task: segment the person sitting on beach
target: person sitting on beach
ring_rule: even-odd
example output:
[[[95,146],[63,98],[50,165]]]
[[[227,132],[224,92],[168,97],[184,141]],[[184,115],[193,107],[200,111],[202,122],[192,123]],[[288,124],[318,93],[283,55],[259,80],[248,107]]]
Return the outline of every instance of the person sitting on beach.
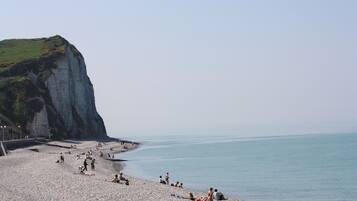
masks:
[[[177,186],[180,188],[183,188],[183,183],[181,183]]]
[[[195,199],[192,192],[190,192],[189,195],[189,197],[182,196],[177,194],[172,193],[171,196],[182,199],[186,199],[194,201]]]
[[[167,172],[165,178],[166,184],[170,185],[168,184],[170,184],[169,181],[169,172]]]
[[[213,195],[214,200],[226,200],[226,199],[223,194],[224,193],[220,192],[216,189],[215,188]]]
[[[173,183],[170,184],[172,185],[170,186],[175,187],[175,184]]]
[[[162,178],[162,176],[160,176],[160,183],[162,184],[166,184],[166,183]]]
[[[193,197],[193,193],[190,192],[188,195],[188,197],[181,196],[179,195],[171,194],[171,196],[174,196],[178,198],[184,199],[191,200],[195,201],[196,200],[194,196]]]
[[[207,199],[202,196],[197,198],[196,197],[195,201],[206,201]]]
[[[111,181],[114,183],[120,183],[120,181],[117,174],[116,174],[113,180]]]
[[[177,181],[175,185],[175,187],[178,187],[179,185],[179,181]]]
[[[84,171],[84,167],[83,166],[79,166],[79,168],[78,168],[80,172],[80,174],[85,174]]]
[[[119,179],[124,181],[128,181],[129,180],[124,177],[122,172],[120,172],[119,177]]]
[[[129,185],[129,180],[126,180],[125,183],[125,185]]]
[[[195,201],[193,200],[195,200],[194,196],[192,192],[190,192],[189,195],[189,200]]]

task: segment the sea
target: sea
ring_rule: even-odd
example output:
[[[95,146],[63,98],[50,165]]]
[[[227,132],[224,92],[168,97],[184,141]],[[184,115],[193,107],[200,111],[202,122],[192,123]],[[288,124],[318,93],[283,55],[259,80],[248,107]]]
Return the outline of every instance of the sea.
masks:
[[[184,186],[196,190],[206,192],[209,187],[216,188],[228,197],[233,197],[248,201],[357,201],[357,134],[315,134],[313,135],[277,136],[267,137],[238,137],[233,135],[201,136],[173,136],[141,137],[134,139],[142,143],[141,147],[133,151],[115,156],[126,160],[124,171],[127,174],[159,182],[159,176],[170,172],[170,183],[182,182]]]

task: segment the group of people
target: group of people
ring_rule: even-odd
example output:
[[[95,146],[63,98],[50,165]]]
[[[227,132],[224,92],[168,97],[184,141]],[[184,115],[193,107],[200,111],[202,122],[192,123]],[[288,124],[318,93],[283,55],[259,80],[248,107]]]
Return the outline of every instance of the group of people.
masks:
[[[86,158],[83,162],[83,166],[81,166],[79,167],[80,171],[80,173],[84,173],[84,171],[88,171],[88,167],[87,169],[88,163]],[[91,164],[91,170],[95,170],[95,160],[93,157],[90,164]]]
[[[194,201],[212,201],[223,200],[227,200],[223,194],[223,193],[219,191],[216,189],[210,188],[207,194],[207,198],[203,196],[195,198],[193,194],[194,193],[189,193],[189,197],[181,197],[187,199]],[[90,166],[91,165],[91,170],[95,170],[95,159],[92,157],[93,153],[91,150],[86,153],[81,154],[86,156],[83,162],[83,166],[80,166],[79,169],[81,174],[85,174],[84,171],[88,171],[88,164],[87,160],[91,160]],[[173,187],[183,188],[183,183],[178,181],[176,183],[172,183],[170,184],[170,179],[169,172],[167,172],[164,179],[160,174],[160,181],[158,181],[162,184],[174,186]],[[124,177],[122,172],[120,172],[119,175],[115,175],[111,182],[115,183],[119,183],[123,182],[125,185],[129,185],[129,181],[128,179]],[[56,161],[58,162],[56,163],[64,163],[64,158],[63,153],[60,153],[60,159]],[[77,155],[77,160],[80,159],[80,155]],[[104,153],[100,152],[100,156],[102,157]],[[101,148],[101,144],[97,146]],[[108,152],[108,156],[110,159],[110,156]]]
[[[167,172],[165,177],[163,180],[163,178],[160,174],[159,179],[160,177],[159,182],[159,183],[163,184],[170,185],[169,178],[170,180],[169,173],[170,172]],[[173,187],[176,187],[183,188],[183,183],[178,181],[175,183],[171,183],[172,188]]]
[[[120,171],[119,178],[117,174],[115,175],[113,180],[111,181],[114,183],[121,183],[121,181],[123,181],[125,185],[129,185],[129,181],[128,179],[124,177],[122,172],[121,173]]]
[[[183,184],[181,181],[181,184],[178,180],[175,184],[171,183],[171,186],[176,187],[183,188]]]
[[[87,160],[91,160],[91,164],[90,162],[91,168],[93,170],[95,170],[95,160],[92,156],[92,152],[90,149],[86,155],[86,157],[84,161],[82,166],[78,166],[80,167],[78,168],[80,172],[80,174],[85,174],[84,171],[88,171],[88,167],[87,169],[88,164]],[[59,160],[56,161],[56,163],[64,163],[64,156],[62,152],[61,151]],[[79,154],[76,157],[77,161],[78,160],[81,158]],[[82,153],[83,156],[86,153]]]
[[[92,157],[93,153],[91,150],[86,153],[86,157],[83,162],[83,165],[79,167],[80,173],[83,174],[84,174],[84,171],[88,171],[88,164],[87,160],[90,160],[91,170],[95,170],[95,158]],[[77,158],[78,160],[78,156],[77,154]]]
[[[192,192],[189,193],[189,197],[187,197],[175,194],[171,194],[171,196],[178,197],[176,198],[186,199],[194,201],[215,201],[226,200],[228,199],[224,197],[223,193],[220,192],[216,189],[210,188],[208,192],[207,197],[203,196],[202,196],[195,198]]]
[[[218,189],[214,189],[211,187],[208,192],[207,195],[207,197],[202,196],[197,198],[194,197],[192,193],[189,194],[189,198],[186,199],[197,201],[205,201],[222,200],[226,200],[222,192],[218,191]],[[170,181],[169,172],[167,172],[165,178],[163,178],[160,174],[159,178],[160,178],[159,182],[162,184],[170,185]],[[171,183],[171,186],[176,187],[183,188],[183,183],[181,183],[178,181],[174,184],[175,183]]]
[[[169,174],[167,171],[165,178],[164,180],[163,178],[160,174],[160,181],[158,181],[162,184],[166,184],[169,185]]]
[[[199,201],[215,201],[222,200],[226,200],[228,199],[224,197],[223,193],[219,191],[216,189],[212,190],[214,189],[211,187],[208,192],[206,197],[200,196],[202,197],[194,198],[194,197],[192,193],[189,194],[189,198],[190,200]]]
[[[90,150],[86,152],[82,152],[76,155],[76,159],[78,160],[81,159],[81,155],[85,156],[83,163],[84,164],[78,167],[80,175],[81,174],[82,174],[86,175],[85,171],[88,171],[89,160],[90,162],[91,170],[95,170],[95,165],[96,161],[94,157],[93,156],[93,152],[90,148]],[[128,179],[124,177],[122,172],[120,172],[118,177],[117,173],[112,181],[112,182],[117,183],[125,182],[124,183],[124,184],[129,185],[129,181]],[[56,163],[64,163],[64,156],[62,152],[60,154],[59,160],[56,161]],[[97,147],[96,145],[96,150],[98,150],[106,143],[98,143]],[[104,152],[100,151],[100,157],[103,157],[103,153]],[[109,158],[111,157],[110,153],[107,153]],[[71,148],[75,148],[77,147],[71,146]],[[113,156],[114,158],[114,153]]]

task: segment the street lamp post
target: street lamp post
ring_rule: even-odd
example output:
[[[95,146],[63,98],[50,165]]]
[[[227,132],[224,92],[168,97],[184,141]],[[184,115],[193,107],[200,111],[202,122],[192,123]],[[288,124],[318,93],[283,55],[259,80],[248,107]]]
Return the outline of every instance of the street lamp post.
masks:
[[[51,128],[48,128],[48,137],[50,141],[51,138]]]
[[[3,126],[1,125],[0,127],[2,131],[2,141],[4,141],[4,135]]]
[[[4,133],[6,128],[7,128],[6,124],[4,127],[4,131],[3,131]],[[8,138],[8,134],[7,132],[7,136]]]
[[[21,140],[22,134],[21,126],[19,125],[17,126],[19,130],[19,137]]]
[[[6,128],[5,124],[4,126],[0,126],[0,127],[2,130],[2,141],[4,141],[4,131]]]

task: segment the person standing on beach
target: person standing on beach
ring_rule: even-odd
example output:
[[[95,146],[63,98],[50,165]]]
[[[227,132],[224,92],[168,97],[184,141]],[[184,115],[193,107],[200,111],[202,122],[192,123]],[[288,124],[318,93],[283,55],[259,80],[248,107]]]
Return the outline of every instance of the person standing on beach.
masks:
[[[95,168],[95,159],[92,159],[91,164],[91,169],[94,170]]]
[[[211,187],[208,192],[208,200],[206,201],[213,201],[213,188]]]
[[[170,185],[169,184],[169,172],[167,172],[165,178],[166,184]]]
[[[84,166],[83,171],[86,170],[84,171],[89,171],[87,169],[87,165],[88,165],[86,160],[88,159],[85,159],[83,165]]]
[[[62,153],[60,155],[60,159],[61,163],[64,163],[64,157]]]

